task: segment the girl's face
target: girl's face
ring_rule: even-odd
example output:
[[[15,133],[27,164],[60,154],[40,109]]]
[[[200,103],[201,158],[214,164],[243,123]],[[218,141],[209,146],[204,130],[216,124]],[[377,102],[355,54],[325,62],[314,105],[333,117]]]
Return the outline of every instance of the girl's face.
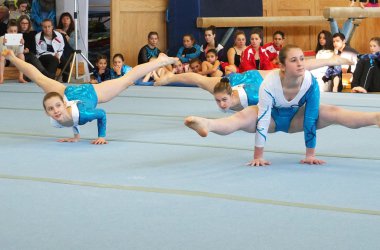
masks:
[[[375,41],[370,41],[370,52],[374,54],[375,53],[380,51],[380,45]]]
[[[280,47],[282,46],[284,42],[284,38],[281,36],[283,35],[277,34],[273,37],[273,41],[275,45],[275,46]]]
[[[288,76],[295,77],[300,77],[304,75],[305,71],[305,60],[304,55],[302,50],[298,48],[293,48],[289,50],[288,49],[287,55],[285,61],[285,65],[280,66],[285,70],[285,74]]]
[[[206,60],[212,64],[214,64],[217,59],[217,56],[213,53],[207,53],[206,58]]]
[[[105,70],[107,66],[107,60],[105,59],[100,59],[96,64],[96,65],[99,69],[100,70]]]
[[[237,35],[237,36],[235,40],[235,46],[240,47],[244,47],[246,44],[246,38],[244,34],[241,34]]]
[[[207,30],[206,32],[205,30],[205,36],[204,34],[205,39],[208,44],[214,42],[215,40],[215,35],[214,33],[213,35],[211,30]]]
[[[194,40],[193,42],[189,36],[184,36],[183,39],[183,46],[186,48],[192,48],[194,44]]]
[[[324,33],[320,33],[318,40],[318,41],[321,46],[325,46],[326,44],[326,38]]]
[[[250,38],[251,45],[255,48],[258,48],[259,47],[261,43],[261,39],[259,35],[257,34],[252,34]]]
[[[45,35],[51,36],[53,33],[53,26],[51,22],[50,21],[46,21],[42,23],[42,28]]]
[[[60,123],[64,123],[64,122],[68,121],[68,114],[65,103],[57,96],[54,96],[46,100],[45,101],[45,110],[48,116],[49,116]]]
[[[225,111],[227,111],[232,105],[232,97],[228,93],[224,91],[225,92],[214,93],[214,98],[219,108]]]
[[[344,40],[340,40],[342,39],[338,36],[339,37],[334,37],[333,40],[333,45],[335,50],[342,50],[344,48],[345,44],[346,41]]]
[[[124,62],[123,61],[120,57],[115,57],[113,60],[113,65],[117,67],[120,67],[121,68]]]
[[[181,61],[177,61],[173,66],[173,67],[176,71],[178,73],[184,73],[183,65]]]
[[[18,29],[17,26],[11,26],[7,28],[7,33],[12,34],[17,34],[18,33]]]
[[[63,16],[61,20],[64,27],[69,27],[71,23],[71,21],[70,17],[66,16]]]
[[[194,62],[190,64],[190,67],[192,72],[197,73],[201,71],[201,64],[198,62]]]
[[[28,4],[26,3],[22,3],[24,4],[20,4],[18,8],[20,12],[25,12],[27,10]]]
[[[148,39],[149,46],[150,45],[153,47],[157,47],[158,43],[158,36],[156,35],[151,35]]]
[[[20,28],[21,28],[20,32],[24,32],[28,31],[29,25],[29,21],[26,19],[22,19],[20,22]]]

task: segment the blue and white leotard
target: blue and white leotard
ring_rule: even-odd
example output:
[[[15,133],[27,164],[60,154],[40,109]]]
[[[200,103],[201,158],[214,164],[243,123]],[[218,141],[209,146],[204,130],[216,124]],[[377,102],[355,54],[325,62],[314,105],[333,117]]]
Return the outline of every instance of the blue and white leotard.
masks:
[[[98,128],[98,137],[106,137],[106,112],[102,109],[97,109],[98,98],[96,93],[92,84],[83,84],[78,86],[70,86],[66,87],[64,94],[67,101],[67,105],[71,106],[73,121],[74,122],[73,129],[74,134],[79,134],[79,125],[83,125],[96,119]],[[61,128],[64,127],[55,120],[51,118],[51,122],[53,126]]]
[[[241,104],[244,108],[248,106],[257,105],[259,98],[259,90],[260,86],[263,81],[261,74],[256,70],[251,70],[241,73],[232,73],[226,77],[229,79],[232,89],[238,91]]]
[[[304,134],[305,144],[307,148],[315,148],[316,144],[316,132],[319,113],[319,108],[320,92],[317,81],[309,71],[305,71],[305,76],[298,94],[289,102],[284,96],[280,78],[280,71],[273,71],[266,77],[261,86],[259,91],[258,116],[255,142],[255,146],[260,147],[264,147],[266,140],[271,117],[273,118],[276,127],[276,131],[288,132],[292,120],[299,108],[305,104],[304,123]]]

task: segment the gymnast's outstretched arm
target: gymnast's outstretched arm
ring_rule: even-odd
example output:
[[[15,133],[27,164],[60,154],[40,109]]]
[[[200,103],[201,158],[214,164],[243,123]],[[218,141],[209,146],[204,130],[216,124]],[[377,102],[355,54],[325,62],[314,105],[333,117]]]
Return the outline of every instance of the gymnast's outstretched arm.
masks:
[[[326,59],[306,59],[305,62],[305,69],[310,70],[316,69],[321,67],[328,66],[348,65],[352,65],[353,63],[351,60],[344,58],[338,55],[334,55],[330,58]]]

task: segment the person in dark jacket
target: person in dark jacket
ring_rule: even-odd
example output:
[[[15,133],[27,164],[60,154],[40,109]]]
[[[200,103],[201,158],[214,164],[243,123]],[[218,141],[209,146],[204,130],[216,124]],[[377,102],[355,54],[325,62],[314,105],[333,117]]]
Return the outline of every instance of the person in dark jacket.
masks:
[[[157,47],[159,39],[158,33],[154,31],[148,33],[148,44],[141,48],[138,55],[138,64],[140,64],[148,62],[152,58],[157,58],[158,56],[161,52]]]
[[[370,48],[371,54],[364,55],[360,56],[360,60],[357,64],[356,69],[353,75],[353,80],[351,84],[352,89],[351,92],[356,93],[380,92],[380,37],[373,37],[370,41]]]

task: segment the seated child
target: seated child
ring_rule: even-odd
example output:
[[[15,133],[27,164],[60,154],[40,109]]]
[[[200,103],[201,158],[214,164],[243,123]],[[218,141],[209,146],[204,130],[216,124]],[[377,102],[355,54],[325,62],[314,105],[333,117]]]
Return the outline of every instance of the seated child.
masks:
[[[341,66],[331,66],[327,68],[327,69],[324,76],[323,75],[322,79],[325,84],[323,90],[325,92],[341,92],[341,90],[339,89],[339,85],[340,87],[342,83],[342,78],[340,77],[342,74],[342,70]]]
[[[27,15],[29,18],[28,9],[29,1],[27,0],[19,0],[14,2],[16,2],[16,5],[15,5],[11,3],[9,7],[9,10],[10,14],[9,19],[13,19],[18,20],[21,15]]]
[[[223,76],[223,72],[220,69],[220,61],[218,60],[217,51],[214,49],[210,49],[206,54],[206,61],[203,61],[202,64],[202,70],[201,74],[213,77],[219,77]]]
[[[195,58],[191,60],[190,59],[189,65],[191,72],[198,73],[200,74],[202,70],[202,63],[200,59],[199,58]]]
[[[180,61],[179,59],[174,65],[173,63],[173,66],[172,73],[177,74],[179,74],[189,72],[190,68],[189,70],[189,64],[185,64]]]
[[[107,66],[107,59],[106,55],[102,54],[100,55],[98,55],[96,62],[96,66],[93,70],[93,74],[90,81],[91,84],[97,84],[107,80],[109,80],[111,79],[111,75],[110,70]]]
[[[183,46],[181,47],[180,48],[177,54],[177,56],[182,63],[189,63],[191,59],[196,58],[198,58],[200,54],[200,46],[196,44],[195,45],[195,40],[193,35],[191,34],[185,34],[183,37]]]
[[[113,67],[111,70],[111,79],[119,78],[120,77],[124,75],[132,69],[133,68],[129,66],[124,64],[124,58],[122,54],[118,53],[113,56]]]
[[[6,36],[1,36],[0,39],[0,51],[2,51],[6,49],[12,50],[17,57],[23,60],[25,60],[24,53],[23,55],[24,49],[24,42],[23,38],[21,38],[20,43],[20,45],[16,45],[8,46],[5,45],[7,41],[5,37]],[[11,19],[8,23],[7,32],[9,34],[17,34],[18,32],[18,28],[16,20]],[[1,85],[4,81],[4,76],[5,58],[2,54],[0,57],[0,83]],[[23,74],[20,70],[18,80],[21,83],[25,83],[28,81],[24,81]]]

